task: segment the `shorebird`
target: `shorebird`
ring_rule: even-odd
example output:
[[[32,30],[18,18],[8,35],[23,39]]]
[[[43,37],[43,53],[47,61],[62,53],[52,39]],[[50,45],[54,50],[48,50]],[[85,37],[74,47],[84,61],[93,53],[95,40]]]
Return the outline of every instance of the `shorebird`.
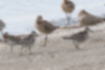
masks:
[[[26,37],[27,36],[29,35],[19,35],[16,37],[18,37],[22,39]]]
[[[105,19],[95,16],[89,13],[84,10],[81,10],[78,16],[80,22],[80,26],[85,26],[98,24],[99,23],[105,21]]]
[[[2,32],[5,27],[5,23],[1,20],[0,21],[0,26],[1,36],[3,36],[3,32]]]
[[[87,26],[84,31],[77,33],[68,37],[63,37],[63,39],[67,39],[72,40],[74,45],[75,45],[76,49],[79,50],[79,44],[83,42],[89,38],[88,31],[91,31]]]
[[[53,25],[49,22],[45,20],[43,20],[42,16],[38,16],[36,20],[35,27],[36,25],[36,27],[40,32],[45,34],[46,35],[45,38],[44,46],[46,46],[47,36],[47,35],[51,33],[58,28],[60,27],[58,27]]]
[[[20,45],[22,46],[21,51],[22,54],[22,50],[25,46],[26,47],[30,50],[29,51],[31,55],[31,48],[34,44],[35,43],[35,39],[38,35],[37,36],[36,32],[32,31],[31,34],[30,34],[25,37],[20,41]]]
[[[21,45],[22,46],[21,51],[22,52],[23,47],[28,47],[31,54],[31,51],[30,51],[33,44],[34,44],[35,40],[35,38],[37,35],[33,30],[32,33],[22,38],[18,36],[9,35],[6,31],[6,33],[4,33],[3,38],[4,38],[4,42],[10,46],[11,48],[10,52],[12,53],[13,51],[13,47],[17,45]]]
[[[63,10],[66,14],[68,23],[66,24],[69,25],[70,21],[70,19],[67,13],[71,13],[70,14],[74,11],[75,7],[74,3],[71,1],[67,0],[63,0],[63,4],[62,2],[61,6]]]
[[[21,38],[20,38],[16,36],[10,35],[6,32],[5,34],[4,32],[3,38],[4,42],[8,45],[10,46],[10,51],[12,54],[13,50],[13,46],[18,45],[20,44]]]

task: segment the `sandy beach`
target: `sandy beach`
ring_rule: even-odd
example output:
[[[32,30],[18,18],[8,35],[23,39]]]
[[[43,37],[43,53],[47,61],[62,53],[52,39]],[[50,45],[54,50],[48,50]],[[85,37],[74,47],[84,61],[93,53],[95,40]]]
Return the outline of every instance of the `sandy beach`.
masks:
[[[32,49],[32,55],[29,55],[27,49],[27,48],[23,50],[23,55],[20,55],[20,46],[14,46],[14,52],[12,55],[10,52],[10,47],[3,43],[0,44],[0,70],[105,70],[105,37],[105,22],[98,25],[92,26],[89,28],[95,32],[89,32],[89,39],[80,45],[80,49],[82,50],[76,50],[76,49],[72,43],[72,41],[68,40],[63,40],[62,37],[64,36],[68,36],[81,31],[84,30],[84,27],[80,28],[66,29],[59,29],[54,32],[48,36],[48,42],[46,47],[43,47],[43,41],[44,35],[40,35],[37,39],[35,44],[33,48]]]

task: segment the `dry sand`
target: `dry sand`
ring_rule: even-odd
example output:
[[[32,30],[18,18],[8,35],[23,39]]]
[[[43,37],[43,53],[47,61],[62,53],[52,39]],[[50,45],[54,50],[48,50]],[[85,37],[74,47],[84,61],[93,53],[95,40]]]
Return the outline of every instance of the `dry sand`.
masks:
[[[36,43],[32,49],[33,54],[31,55],[28,54],[27,48],[23,50],[23,55],[19,55],[20,46],[15,46],[14,49],[14,53],[12,54],[10,54],[10,47],[2,43],[0,45],[0,70],[105,70],[105,37],[105,23],[102,23],[102,24],[90,27],[94,32],[92,33],[90,32],[89,34],[90,38],[86,41],[80,45],[81,50],[76,50],[74,46],[70,40],[63,40],[62,37],[64,36],[71,35],[78,32],[83,30],[84,28],[66,29],[58,30],[53,33],[50,36],[49,34],[49,38],[47,46],[45,47],[41,46],[43,45],[42,39],[43,41],[44,36],[43,35],[38,37]]]

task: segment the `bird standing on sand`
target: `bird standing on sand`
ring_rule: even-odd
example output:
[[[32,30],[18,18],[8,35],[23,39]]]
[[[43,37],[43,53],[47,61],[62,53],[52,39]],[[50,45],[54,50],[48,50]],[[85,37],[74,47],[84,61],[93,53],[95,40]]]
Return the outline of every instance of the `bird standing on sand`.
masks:
[[[20,42],[21,47],[22,45],[21,52],[22,54],[22,49],[25,47],[27,47],[29,50],[30,55],[31,53],[31,49],[35,42],[36,38],[38,35],[37,36],[36,32],[32,31],[31,34],[28,35],[23,38],[22,39]]]
[[[76,49],[79,50],[79,44],[83,42],[88,39],[89,35],[88,36],[88,31],[91,31],[87,26],[84,31],[80,32],[68,37],[63,37],[63,39],[68,39],[72,40],[74,45],[75,45]]]
[[[0,26],[1,36],[3,36],[3,33],[2,32],[5,27],[5,23],[1,20],[0,21]]]
[[[31,34],[30,34],[26,36],[21,38],[22,37],[10,35],[8,33],[4,33],[3,38],[4,38],[4,42],[10,46],[11,47],[10,51],[12,54],[13,50],[13,47],[17,45],[21,45],[22,46],[21,51],[22,52],[23,47],[25,47],[29,48],[30,55],[31,53],[31,47],[34,45],[35,41],[35,37],[38,35],[33,31],[32,30]]]
[[[38,30],[43,33],[46,34],[44,45],[45,46],[46,46],[47,36],[47,35],[51,33],[58,28],[60,27],[58,27],[53,25],[49,22],[45,20],[43,20],[42,16],[38,16],[36,20],[36,21],[35,25]]]
[[[78,18],[80,22],[80,26],[85,26],[98,24],[99,23],[105,21],[105,19],[95,16],[89,13],[84,10],[81,10],[78,16]]]
[[[7,32],[3,34],[3,39],[6,44],[10,46],[10,51],[12,54],[13,50],[13,46],[18,45],[20,44],[21,38],[20,38],[16,36],[11,35],[10,36]]]
[[[74,11],[75,7],[74,3],[71,1],[67,0],[63,0],[63,4],[62,2],[61,6],[63,10],[66,14],[68,23],[67,25],[69,25],[70,21],[70,19],[67,13],[71,13],[70,14]]]

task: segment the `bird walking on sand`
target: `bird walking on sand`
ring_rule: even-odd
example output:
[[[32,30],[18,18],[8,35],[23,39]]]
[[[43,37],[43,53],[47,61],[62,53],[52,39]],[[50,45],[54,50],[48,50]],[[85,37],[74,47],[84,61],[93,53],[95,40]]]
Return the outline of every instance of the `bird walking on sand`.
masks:
[[[22,36],[22,38],[18,36],[9,35],[8,33],[4,33],[3,38],[4,38],[4,42],[10,46],[11,47],[10,52],[13,53],[13,47],[17,45],[21,45],[22,46],[21,51],[22,52],[23,47],[28,47],[29,49],[30,54],[31,52],[31,48],[33,45],[35,41],[35,38],[37,35],[33,30],[32,33],[28,35],[23,38]]]
[[[11,35],[10,36],[7,32],[3,34],[3,39],[6,44],[10,46],[10,52],[12,53],[13,52],[13,48],[15,45],[19,45],[21,40],[22,39],[16,36]]]
[[[16,37],[22,38],[22,39],[26,37],[28,35],[19,35]]]
[[[22,39],[20,42],[21,47],[22,45],[21,52],[22,54],[22,49],[25,47],[27,47],[29,50],[30,55],[31,53],[31,49],[34,44],[36,39],[35,39],[38,35],[37,36],[36,32],[32,31],[31,34],[30,34],[23,38]]]
[[[3,36],[3,32],[2,32],[5,27],[5,23],[1,20],[0,21],[0,26],[1,36]]]
[[[68,23],[66,24],[69,25],[71,17],[68,16],[68,13],[70,13],[70,14],[74,11],[75,7],[74,3],[71,1],[67,0],[63,0],[62,4],[61,5],[62,9],[66,14]]]
[[[80,22],[80,26],[85,26],[98,24],[99,23],[105,21],[105,19],[95,16],[89,13],[84,10],[81,10],[78,16],[78,18]]]
[[[89,38],[88,31],[91,31],[87,26],[84,31],[80,32],[68,37],[63,37],[63,39],[68,39],[72,40],[74,45],[75,45],[76,49],[79,50],[79,44],[83,42]]]
[[[44,46],[46,46],[47,39],[47,35],[51,33],[58,28],[60,27],[58,27],[53,25],[49,22],[45,20],[43,20],[42,16],[38,16],[36,20],[36,21],[35,25],[38,30],[46,35],[45,38]]]

